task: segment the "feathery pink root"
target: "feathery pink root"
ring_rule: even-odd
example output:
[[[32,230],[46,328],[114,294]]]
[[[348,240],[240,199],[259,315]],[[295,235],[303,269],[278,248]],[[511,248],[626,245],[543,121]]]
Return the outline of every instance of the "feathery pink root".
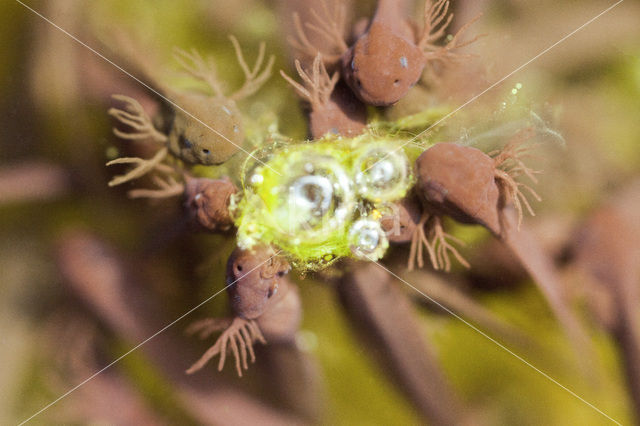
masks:
[[[193,323],[186,331],[190,334],[194,334],[198,333],[199,337],[203,339],[220,330],[224,330],[214,345],[207,350],[200,359],[191,366],[185,373],[192,374],[203,368],[207,362],[217,355],[221,355],[218,365],[218,371],[221,371],[226,361],[227,349],[230,348],[234,356],[236,368],[238,376],[242,377],[242,369],[248,370],[248,364],[247,351],[249,355],[251,362],[255,362],[255,354],[253,348],[254,341],[259,341],[266,345],[266,341],[255,321],[251,320],[247,320],[240,317],[235,317],[229,324],[229,319],[214,319],[210,318]]]

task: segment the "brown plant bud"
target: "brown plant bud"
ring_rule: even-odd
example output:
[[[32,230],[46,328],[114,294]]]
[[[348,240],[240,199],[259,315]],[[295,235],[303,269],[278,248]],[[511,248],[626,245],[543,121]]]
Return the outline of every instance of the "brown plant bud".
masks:
[[[186,197],[185,206],[192,220],[196,222],[203,227],[211,231],[228,231],[233,225],[233,221],[229,211],[230,198],[232,194],[237,193],[237,188],[228,177],[216,180],[204,178],[187,178],[185,193]]]
[[[382,228],[386,233],[389,241],[395,243],[407,243],[411,241],[415,233],[421,218],[421,207],[416,197],[412,193],[402,200],[394,204],[390,212],[382,217],[380,221]]]
[[[187,330],[189,334],[197,334],[203,339],[219,331],[223,331],[213,346],[208,349],[202,357],[187,370],[187,374],[192,374],[206,365],[209,360],[220,354],[218,366],[220,372],[224,366],[228,349],[230,349],[235,359],[237,375],[242,376],[242,371],[248,369],[248,360],[255,362],[254,343],[258,341],[264,344],[269,340],[280,341],[291,341],[299,327],[302,313],[300,300],[296,287],[289,283],[285,276],[290,269],[288,262],[278,256],[270,246],[259,246],[250,250],[236,249],[229,258],[227,266],[227,276],[226,283],[234,316],[230,318],[207,318],[193,323]]]
[[[520,189],[529,187],[516,181],[515,177],[525,175],[532,178],[536,172],[522,163],[522,155],[528,148],[522,144],[527,133],[520,132],[502,149],[495,152],[494,158],[475,148],[448,143],[437,144],[425,151],[417,160],[418,192],[427,211],[437,216],[448,215],[463,223],[476,223],[485,226],[510,249],[533,278],[579,353],[585,365],[590,363],[590,349],[588,338],[582,326],[570,309],[552,262],[529,233],[518,229],[523,207],[533,214],[531,207]],[[431,245],[431,254],[445,261],[445,269],[448,269],[447,251],[451,251],[461,261],[451,245],[447,246],[446,237],[439,223],[435,230],[443,236],[440,247],[446,247],[443,252]],[[536,198],[540,197],[532,190],[527,191]]]
[[[328,133],[337,135],[353,137],[361,134],[366,127],[366,106],[343,84],[339,81],[327,102],[320,105],[311,105],[311,110],[309,114],[309,124],[312,138],[319,138]]]
[[[277,294],[281,280],[287,274],[291,267],[287,261],[277,255],[273,248],[266,246],[257,246],[248,250],[236,248],[229,258],[227,265],[227,282],[231,305],[235,315],[248,319],[255,319],[264,313],[270,299]]]
[[[283,276],[279,281],[278,290],[276,294],[270,299],[264,312],[256,321],[266,340],[270,342],[277,342],[293,341],[296,333],[299,329],[302,318],[302,306],[300,297],[296,286],[290,282],[288,278]]]
[[[312,10],[313,22],[302,23],[298,15],[294,15],[294,24],[297,37],[291,40],[293,47],[307,56],[315,56],[320,52],[328,66],[339,65],[345,82],[349,85],[357,97],[367,104],[378,106],[389,106],[401,99],[419,80],[425,70],[433,74],[435,69],[469,56],[456,50],[475,42],[477,37],[462,41],[461,37],[468,28],[479,16],[462,26],[451,39],[442,44],[453,17],[449,12],[450,0],[427,0],[425,4],[422,32],[418,32],[405,14],[410,8],[407,1],[380,1],[371,22],[363,34],[361,26],[354,31],[358,36],[351,48],[347,44],[343,35],[347,6],[340,2],[331,6],[320,0],[321,10]],[[324,48],[314,45],[306,35],[305,26],[324,39]]]
[[[480,224],[486,227],[496,235],[500,234],[499,206],[500,196],[499,188],[496,182],[496,165],[493,159],[483,152],[475,148],[463,146],[452,143],[439,143],[422,153],[416,162],[416,170],[418,179],[417,186],[419,196],[429,211],[438,215],[447,215],[463,223]]]
[[[393,28],[385,22],[380,22],[381,15],[377,14],[366,34],[361,37],[342,57],[342,68],[345,80],[362,101],[371,105],[386,106],[391,105],[401,99],[418,80],[422,73],[426,62],[424,53],[420,47],[416,46],[411,36],[407,33],[411,29],[397,17],[397,28]]]
[[[357,99],[344,83],[339,82],[339,74],[336,72],[330,75],[322,61],[322,55],[318,54],[314,59],[311,70],[304,70],[299,60],[295,60],[295,67],[304,84],[299,83],[281,71],[282,76],[296,91],[302,97],[309,103],[309,124],[311,137],[315,139],[322,138],[326,133],[345,136],[357,136],[366,128],[366,106]]]

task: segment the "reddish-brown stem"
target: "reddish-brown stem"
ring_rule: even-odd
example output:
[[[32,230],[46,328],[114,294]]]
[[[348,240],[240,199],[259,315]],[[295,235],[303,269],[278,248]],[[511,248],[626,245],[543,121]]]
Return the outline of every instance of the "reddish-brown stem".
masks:
[[[62,196],[71,190],[71,173],[59,166],[42,162],[31,162],[11,165],[5,165],[0,168],[0,205],[19,202],[39,201],[53,199]]]
[[[454,276],[448,275],[441,276],[437,274],[422,270],[415,271],[402,271],[397,273],[402,278],[440,304],[459,314],[466,319],[471,320],[482,328],[514,344],[531,349],[533,342],[511,325],[505,322],[488,310],[481,304],[462,291],[452,281]],[[431,305],[432,301],[411,289],[409,289],[412,298],[421,304]]]
[[[635,407],[636,415],[640,420],[640,315],[638,315],[638,299],[629,296],[638,292],[626,292],[621,289],[616,291],[614,297],[616,301],[615,305],[618,310],[618,320],[614,330],[614,334],[620,348],[620,355],[626,371],[625,375],[631,398]],[[637,286],[638,282],[630,282],[629,285],[633,286]]]
[[[184,374],[185,363],[195,355],[187,344],[170,328],[158,334],[156,333],[171,323],[171,318],[164,318],[158,300],[133,277],[124,260],[114,249],[92,235],[82,233],[66,236],[58,247],[59,263],[65,283],[104,324],[132,345],[143,343],[139,349],[174,386],[176,399],[192,412],[197,421],[204,424],[230,424],[253,425],[259,422],[274,424],[302,424],[301,420],[289,414],[282,413],[227,384],[221,379],[213,381],[203,375],[188,376]],[[228,407],[224,411],[217,407]],[[156,336],[146,341],[152,335]]]
[[[412,4],[415,2],[408,0],[378,0],[375,14],[372,20],[377,22],[382,23],[391,28],[394,33],[401,33],[404,28],[406,17],[410,15]]]
[[[583,367],[587,370],[592,360],[592,350],[587,334],[575,315],[573,314],[554,266],[549,258],[545,254],[535,238],[524,229],[519,229],[517,213],[512,206],[506,206],[502,212],[502,218],[500,239],[513,253],[532,278],[548,302],[552,310],[574,346]]]
[[[354,269],[341,279],[337,288],[340,300],[348,317],[358,334],[372,349],[371,354],[377,356],[379,361],[385,365],[385,369],[419,411],[433,424],[444,425],[459,424],[462,413],[457,400],[433,354],[433,350],[424,339],[411,304],[406,295],[395,286],[387,272],[381,266],[371,263],[364,264],[360,263],[352,265]]]

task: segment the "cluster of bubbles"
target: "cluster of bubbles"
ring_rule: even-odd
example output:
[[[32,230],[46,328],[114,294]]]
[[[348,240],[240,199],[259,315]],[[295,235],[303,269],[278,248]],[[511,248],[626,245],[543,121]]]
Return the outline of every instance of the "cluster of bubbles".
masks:
[[[376,260],[383,256],[388,246],[387,236],[381,226],[379,209],[386,204],[404,197],[412,182],[410,163],[404,151],[396,143],[383,141],[333,140],[287,146],[268,158],[266,162],[251,168],[246,177],[244,211],[242,217],[248,217],[239,224],[239,244],[246,245],[266,239],[304,261],[312,262],[316,259],[332,260],[338,257],[348,255],[365,260]],[[261,225],[244,223],[248,220],[261,222]],[[255,214],[244,215],[249,208]]]
[[[314,155],[313,151],[302,152],[302,157],[287,168],[285,178],[271,190],[281,195],[276,199],[272,213],[280,230],[284,231],[283,236],[293,236],[294,241],[302,239],[321,242],[326,234],[327,230],[338,229],[348,221],[356,205],[356,201],[353,183],[348,173],[336,159],[328,155]]]

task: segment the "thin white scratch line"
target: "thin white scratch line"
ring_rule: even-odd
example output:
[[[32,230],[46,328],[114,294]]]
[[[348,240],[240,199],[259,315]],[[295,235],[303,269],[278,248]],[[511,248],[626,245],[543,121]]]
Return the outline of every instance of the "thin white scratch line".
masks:
[[[416,140],[416,139],[456,113],[471,103],[509,78],[513,75],[569,38],[623,2],[625,0],[618,0],[617,2],[606,9],[554,43],[523,64],[518,67],[461,105],[454,110],[447,114],[403,144],[390,152],[365,170],[366,171],[370,169],[390,155],[403,148],[408,144]]]
[[[612,422],[621,426],[621,423],[617,421],[567,387],[562,384],[529,362],[521,356],[515,353],[504,345],[481,330],[454,312],[397,275],[378,262],[373,262],[388,273],[422,295],[436,305],[490,341],[538,373],[573,396],[605,417]]]
[[[238,278],[188,311],[149,337],[144,340],[128,351],[72,388],[62,395],[42,408],[25,420],[21,422],[18,426],[21,426],[28,422],[82,386],[136,350],[157,336],[162,333],[193,312],[214,298],[228,288],[237,282],[241,278]],[[244,276],[255,270],[278,255],[282,251],[280,250],[272,256],[247,272]]]
[[[252,154],[240,146],[236,144],[224,135],[201,120],[188,111],[183,108],[170,99],[159,92],[112,61],[96,50],[80,40],[76,37],[47,18],[43,15],[27,5],[20,0],[14,0],[23,6],[81,45],[125,74],[167,102],[176,108],[180,110],[198,122],[242,151],[260,163],[266,166],[280,176],[283,176],[277,171],[257,158]]]

